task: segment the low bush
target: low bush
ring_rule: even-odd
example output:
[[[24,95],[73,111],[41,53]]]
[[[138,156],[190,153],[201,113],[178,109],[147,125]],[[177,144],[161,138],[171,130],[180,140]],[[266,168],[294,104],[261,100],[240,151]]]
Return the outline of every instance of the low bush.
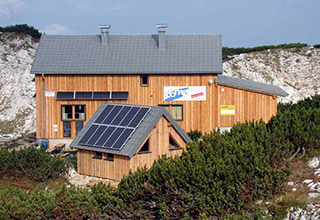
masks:
[[[202,134],[202,132],[198,130],[194,130],[196,131],[191,131],[187,133],[188,135],[191,139],[191,140],[196,141],[197,141],[201,138]]]
[[[27,34],[36,39],[39,39],[41,37],[41,33],[36,29],[32,26],[30,26],[26,24],[15,24],[17,25],[12,25],[4,27],[0,27],[0,32],[11,32],[22,33]]]
[[[230,60],[232,56],[240,54],[245,53],[255,52],[262,51],[270,49],[283,49],[296,48],[298,49],[309,46],[307,45],[309,44],[301,43],[291,43],[289,44],[270,45],[269,45],[253,47],[251,48],[246,48],[242,47],[238,48],[233,48],[223,47],[222,50],[223,60],[225,61]],[[314,47],[316,46],[315,44]]]
[[[43,150],[33,148],[29,147],[30,148],[25,148],[19,151],[9,151],[5,149],[0,149],[0,174],[5,175],[10,175],[27,176],[34,180],[39,181],[45,181],[51,179],[57,178],[66,174],[68,167],[62,158],[57,157],[53,157],[48,154]]]
[[[100,219],[102,216],[99,211],[99,207],[97,202],[88,190],[68,188],[64,187],[56,192],[52,192],[44,190],[35,190],[29,191],[19,188],[9,188],[0,191],[0,219]]]

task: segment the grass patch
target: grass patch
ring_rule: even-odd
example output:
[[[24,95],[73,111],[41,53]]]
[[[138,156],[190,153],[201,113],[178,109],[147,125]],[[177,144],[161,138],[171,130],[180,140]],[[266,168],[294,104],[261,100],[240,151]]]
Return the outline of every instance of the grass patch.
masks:
[[[67,184],[70,185],[70,183],[64,178],[59,178],[51,180],[49,180],[45,182],[38,182],[31,179],[27,177],[22,178],[20,177],[6,176],[2,176],[0,179],[0,190],[2,190],[13,186],[18,185],[29,187],[35,190],[43,190],[47,188],[47,189],[51,190],[56,191],[62,187],[62,186]]]
[[[270,213],[273,217],[275,219],[284,219],[287,215],[288,210],[292,207],[299,208],[304,208],[306,205],[308,201],[308,190],[306,189],[300,189],[294,192],[293,191],[289,192],[289,191],[284,195],[279,198],[278,201],[271,203],[271,206],[269,207]]]

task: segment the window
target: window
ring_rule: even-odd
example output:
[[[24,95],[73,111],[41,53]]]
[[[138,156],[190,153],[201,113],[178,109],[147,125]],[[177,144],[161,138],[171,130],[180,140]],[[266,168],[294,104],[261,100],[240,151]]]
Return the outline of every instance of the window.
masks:
[[[80,120],[84,121],[85,119],[85,105],[62,105],[61,108],[61,119],[62,121],[69,120]]]
[[[114,161],[114,154],[111,154],[107,153],[106,156],[105,160],[112,161]]]
[[[66,92],[58,91],[57,94],[56,99],[59,100],[106,100],[121,99],[125,100],[129,98],[129,92],[127,91],[108,91],[90,92],[72,91]]]
[[[144,144],[140,150],[138,154],[148,153],[152,153],[150,152],[149,143],[149,138]]]
[[[66,105],[62,106],[62,120],[68,120],[73,118],[72,115],[72,106],[70,105]]]
[[[69,121],[64,121],[63,124],[63,136],[66,137],[71,137],[71,122]]]
[[[83,121],[76,121],[76,135],[78,135],[78,134],[81,130],[83,127]]]
[[[97,159],[102,159],[102,153],[100,152],[95,152],[94,157],[92,158]]]
[[[149,85],[149,80],[147,75],[142,75],[141,78],[141,86],[146,87]]]
[[[169,139],[169,149],[170,151],[174,150],[178,150],[182,149],[171,136],[170,134]]]
[[[172,116],[176,121],[183,121],[183,105],[158,105],[166,109]]]
[[[183,120],[182,116],[183,114],[183,110],[182,105],[173,105],[172,108],[172,113],[171,113],[172,115],[175,120],[181,121]]]
[[[75,105],[75,119],[78,119],[85,120],[85,106],[83,105]]]

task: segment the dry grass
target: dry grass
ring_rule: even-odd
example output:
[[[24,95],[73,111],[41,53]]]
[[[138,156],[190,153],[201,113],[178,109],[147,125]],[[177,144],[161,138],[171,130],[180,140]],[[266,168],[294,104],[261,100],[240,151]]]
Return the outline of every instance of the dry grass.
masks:
[[[3,189],[13,186],[17,187],[22,186],[19,188],[27,188],[39,190],[44,189],[55,190],[53,191],[58,190],[62,186],[67,184],[70,185],[70,183],[64,178],[60,178],[52,180],[50,180],[46,182],[38,182],[31,180],[27,177],[23,178],[19,177],[15,177],[9,176],[11,177],[6,176],[2,176],[0,180],[0,190]]]

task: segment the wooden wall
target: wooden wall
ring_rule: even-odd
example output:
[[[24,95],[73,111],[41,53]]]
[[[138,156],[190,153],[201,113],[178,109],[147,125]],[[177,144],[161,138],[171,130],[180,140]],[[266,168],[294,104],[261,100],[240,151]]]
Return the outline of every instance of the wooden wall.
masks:
[[[129,91],[129,100],[112,100],[112,102],[157,106],[160,104],[183,104],[183,121],[178,121],[178,123],[187,133],[191,130],[200,130],[203,132],[209,132],[213,130],[217,127],[228,127],[238,122],[244,122],[247,120],[258,120],[262,118],[267,121],[273,114],[276,114],[277,102],[276,98],[270,95],[262,94],[244,90],[215,85],[208,85],[210,79],[214,80],[217,75],[149,75],[149,87],[141,87],[140,82],[140,75],[45,75],[45,88],[56,91]],[[56,100],[56,97],[46,97],[46,138],[53,139],[63,138],[63,124],[61,120],[61,105],[66,104],[82,104],[86,106],[86,122],[93,114],[103,101],[91,100],[67,101]],[[207,101],[163,101],[163,86],[206,86]],[[43,138],[42,117],[42,80],[40,75],[36,75],[36,79],[37,95],[36,99],[37,103],[37,138]],[[220,105],[236,105],[236,112],[235,116],[224,116],[220,115]],[[75,137],[75,123],[71,123],[72,131],[71,139]],[[58,131],[53,131],[53,124],[58,125]],[[220,88],[225,88],[223,93]]]
[[[78,157],[77,161],[78,167],[78,172],[82,174],[118,180],[122,179],[123,176],[128,174],[130,169],[134,172],[138,167],[142,167],[146,165],[149,168],[153,164],[154,160],[158,159],[161,155],[166,154],[170,157],[173,156],[180,156],[183,150],[179,150],[169,151],[169,134],[173,137],[180,146],[184,149],[186,149],[186,144],[182,137],[178,134],[174,128],[169,125],[167,120],[163,116],[154,128],[144,142],[149,138],[150,153],[138,154],[138,152],[143,145],[143,143],[137,152],[131,159],[129,157],[114,155],[114,162],[101,159],[93,159],[94,152],[85,150],[78,150]],[[103,154],[103,158],[105,158],[105,154]]]
[[[114,161],[110,161],[102,159],[95,159],[93,158],[95,153],[92,151],[82,150],[78,150],[77,155],[77,159],[78,173],[87,175],[92,176],[107,178],[115,180],[120,180],[123,176],[128,174],[129,172],[129,157],[117,155],[114,155]],[[105,158],[105,154],[103,154],[103,158]]]
[[[149,87],[141,87],[140,82],[140,75],[45,75],[45,88],[56,91],[129,91],[129,100],[112,100],[112,102],[157,106],[160,104],[183,104],[183,114],[184,120],[177,123],[187,132],[191,130],[196,130],[209,131],[213,129],[217,126],[217,109],[214,107],[217,106],[217,88],[213,85],[208,84],[209,79],[215,80],[216,75],[149,75]],[[103,101],[92,100],[66,101],[56,100],[56,97],[46,97],[46,138],[63,138],[63,124],[61,121],[61,110],[60,106],[63,104],[82,104],[86,105],[86,119],[89,119]],[[207,86],[207,101],[163,101],[163,86]],[[42,125],[42,82],[41,75],[36,75],[37,97],[37,138],[43,137],[41,123]],[[58,131],[54,133],[53,128],[54,123],[58,125]],[[71,139],[75,137],[75,128],[73,131]],[[76,126],[73,122],[71,126]]]
[[[148,153],[138,154],[138,152],[131,158],[130,163],[130,168],[133,172],[137,170],[137,168],[145,165],[149,168],[153,164],[154,160],[158,159],[161,155],[165,154],[169,157],[174,156],[180,156],[183,150],[179,150],[169,151],[169,133],[173,137],[180,146],[184,149],[186,149],[186,143],[182,138],[172,126],[168,126],[168,121],[163,117],[162,117],[155,128],[151,131],[150,136],[145,141],[149,138],[149,142],[150,150],[153,153]],[[144,145],[142,144],[140,148]]]
[[[218,85],[218,98],[219,108],[218,115],[219,113],[218,122],[218,127],[230,127],[238,122],[242,122],[254,120],[260,120],[261,118],[265,121],[268,121],[272,115],[276,114],[277,110],[277,99],[275,96],[257,93],[239,89],[223,86]],[[235,105],[235,115],[221,115],[220,109],[222,105]]]

